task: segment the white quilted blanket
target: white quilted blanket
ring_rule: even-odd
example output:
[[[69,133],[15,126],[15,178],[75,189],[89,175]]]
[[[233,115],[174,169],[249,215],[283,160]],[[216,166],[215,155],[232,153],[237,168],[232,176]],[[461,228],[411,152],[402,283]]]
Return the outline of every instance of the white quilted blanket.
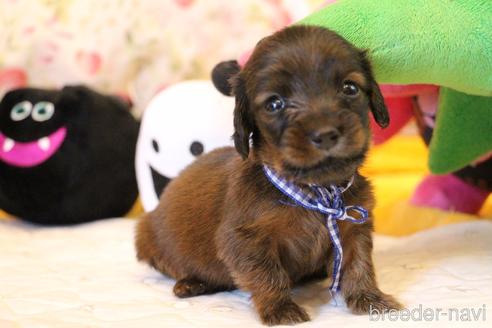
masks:
[[[236,291],[182,300],[175,298],[172,293],[173,281],[163,277],[135,260],[133,245],[134,220],[114,219],[70,228],[40,228],[14,221],[0,221],[0,327],[232,327],[236,328],[261,326],[253,309],[247,293]],[[452,225],[403,238],[375,237],[375,259],[377,275],[382,289],[397,296],[409,309],[406,316],[379,318],[375,315],[356,316],[349,313],[341,300],[334,303],[321,283],[297,289],[295,298],[311,313],[312,321],[299,327],[339,327],[396,326],[413,327],[417,326],[438,327],[462,326],[473,327],[492,327],[492,222],[474,222],[465,224]]]

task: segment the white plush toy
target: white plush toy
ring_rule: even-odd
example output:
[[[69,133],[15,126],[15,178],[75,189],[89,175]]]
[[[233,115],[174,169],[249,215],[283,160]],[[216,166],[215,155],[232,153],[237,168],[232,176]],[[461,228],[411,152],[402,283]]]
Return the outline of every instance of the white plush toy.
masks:
[[[214,86],[211,81],[187,81],[166,88],[154,97],[144,112],[137,144],[136,161],[137,178],[140,195],[143,206],[146,211],[151,211],[157,206],[160,194],[169,181],[201,154],[222,146],[232,145],[234,98],[222,95]]]

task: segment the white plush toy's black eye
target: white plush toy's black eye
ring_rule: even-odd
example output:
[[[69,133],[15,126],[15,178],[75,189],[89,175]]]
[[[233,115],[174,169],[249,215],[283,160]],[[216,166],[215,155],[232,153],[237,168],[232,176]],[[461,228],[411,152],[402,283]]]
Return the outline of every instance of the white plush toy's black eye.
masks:
[[[42,122],[48,120],[53,116],[55,109],[54,104],[50,102],[45,101],[41,101],[41,102],[36,103],[32,111],[32,117],[35,121]]]
[[[154,139],[152,139],[152,147],[157,154],[159,151],[159,146],[158,142]]]
[[[201,155],[204,151],[204,147],[202,143],[198,141],[195,141],[191,143],[190,147],[190,151],[192,155],[196,157],[197,156]]]
[[[31,113],[32,109],[32,104],[28,101],[23,101],[21,102],[16,104],[12,109],[10,114],[10,118],[14,121],[19,121],[23,120],[28,117]]]

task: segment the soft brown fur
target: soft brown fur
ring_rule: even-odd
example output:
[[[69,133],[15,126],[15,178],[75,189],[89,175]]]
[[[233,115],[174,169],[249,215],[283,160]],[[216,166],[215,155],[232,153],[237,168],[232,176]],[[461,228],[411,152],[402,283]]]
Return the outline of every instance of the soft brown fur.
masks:
[[[354,185],[344,193],[345,205],[361,205],[371,212],[375,203],[369,182],[358,173],[370,140],[368,113],[370,109],[380,126],[386,126],[389,120],[379,88],[375,82],[365,54],[331,31],[322,28],[295,26],[283,30],[261,41],[245,66],[231,81],[236,99],[234,140],[236,148],[222,148],[202,156],[168,185],[157,208],[142,219],[137,226],[136,245],[138,259],[146,262],[164,274],[177,280],[174,291],[179,298],[238,288],[251,292],[253,301],[263,323],[270,325],[299,323],[310,320],[308,314],[291,299],[291,287],[298,282],[327,276],[332,269],[333,252],[323,214],[280,203],[289,200],[269,182],[262,171],[262,165],[267,164],[281,174],[299,184],[344,184],[354,175]],[[377,286],[372,259],[372,222],[359,225],[338,221],[344,252],[341,287],[348,306],[354,313],[368,313],[370,305],[379,310],[397,309],[401,306],[394,298],[381,292]],[[312,137],[334,129],[340,134],[328,146],[316,144]],[[272,113],[265,109],[272,96],[282,96],[287,104],[285,109]],[[358,94],[349,96],[340,91],[346,81],[355,82],[359,89]]]

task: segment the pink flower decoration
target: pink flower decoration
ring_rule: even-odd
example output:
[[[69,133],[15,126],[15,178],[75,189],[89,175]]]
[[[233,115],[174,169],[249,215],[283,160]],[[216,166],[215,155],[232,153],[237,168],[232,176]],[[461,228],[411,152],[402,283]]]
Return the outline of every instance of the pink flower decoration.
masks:
[[[334,3],[338,0],[326,0],[323,5],[324,6],[326,6]]]
[[[100,55],[99,54],[95,52],[91,52],[80,50],[76,55],[76,62],[80,65],[82,69],[90,75],[95,75],[100,69],[102,64],[102,60]]]
[[[17,68],[7,68],[0,71],[0,90],[5,91],[27,86],[27,75],[23,69]]]
[[[170,84],[168,83],[163,83],[159,85],[158,85],[156,89],[155,88],[154,96],[158,94],[160,92],[164,90],[170,86]]]
[[[130,95],[125,91],[119,91],[121,92],[116,92],[116,96],[121,99],[124,103],[131,107],[133,106],[133,102]]]
[[[193,4],[194,0],[175,0],[175,1],[178,5],[179,6],[183,8],[185,8],[191,6]]]
[[[52,55],[47,55],[43,56],[40,56],[39,58],[40,62],[44,64],[45,65],[47,65],[53,62],[54,58]]]
[[[271,5],[278,8],[276,8],[278,15],[279,16],[275,16],[271,22],[271,26],[276,30],[280,29],[292,23],[294,21],[293,20],[288,11],[283,4],[281,0],[267,0],[267,2]]]
[[[241,67],[243,67],[249,59],[253,52],[253,49],[252,49],[250,50],[249,50],[240,55],[238,62]]]
[[[28,35],[30,35],[34,33],[36,28],[35,27],[35,26],[30,25],[32,26],[27,26],[25,29],[24,27],[23,34]]]

